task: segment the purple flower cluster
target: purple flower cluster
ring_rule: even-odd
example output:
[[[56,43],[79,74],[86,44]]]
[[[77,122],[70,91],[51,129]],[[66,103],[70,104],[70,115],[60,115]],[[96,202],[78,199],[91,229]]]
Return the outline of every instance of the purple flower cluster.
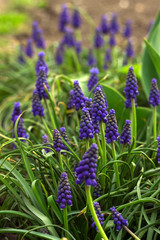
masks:
[[[99,80],[97,75],[99,74],[99,69],[95,67],[91,69],[90,68],[90,72],[91,74],[87,84],[88,90],[88,91],[92,91],[90,90],[98,83],[98,79]]]
[[[102,189],[100,184],[98,180],[97,182],[97,186],[94,188],[93,195],[94,196],[97,198],[101,196],[101,193]]]
[[[42,117],[44,116],[44,109],[41,103],[41,102],[38,91],[36,89],[33,91],[32,104],[32,112],[34,116],[37,116],[38,115]]]
[[[81,55],[80,54],[82,50],[82,42],[81,41],[77,41],[76,43],[75,41],[75,50],[77,54],[77,55]]]
[[[106,71],[108,68],[108,63],[110,63],[112,61],[111,50],[109,47],[106,51],[104,61],[104,67],[103,67]]]
[[[73,88],[74,92],[73,99],[73,103],[77,112],[79,109],[84,107],[85,105],[85,98],[81,88],[77,79],[76,81],[75,79],[74,84],[74,90]]]
[[[43,33],[42,29],[38,28],[37,32],[37,36],[36,47],[39,48],[45,49],[46,45],[45,46],[45,41],[43,37]]]
[[[112,143],[114,141],[118,141],[119,134],[118,131],[117,121],[115,116],[115,112],[114,109],[111,109],[109,112],[107,119],[105,132],[105,136],[108,144]]]
[[[86,97],[85,100],[85,108],[88,108],[89,110],[90,115],[91,117],[91,112],[92,102],[92,98],[90,98]]]
[[[160,165],[160,134],[157,138],[158,144],[157,154],[158,158],[158,162]]]
[[[28,39],[28,40],[25,52],[26,56],[27,56],[31,58],[33,57],[34,53],[34,51],[32,45],[32,39]]]
[[[28,136],[24,127],[23,123],[23,119],[21,118],[20,117],[17,127],[17,133],[18,137],[27,138],[28,138]],[[16,119],[15,117],[15,119],[14,126],[16,121],[18,117],[18,115]],[[13,131],[13,135],[14,137],[14,133]]]
[[[47,135],[43,135],[42,138],[42,143],[46,145],[45,146],[49,147],[51,146],[46,143],[48,143],[48,139]],[[45,152],[47,153],[52,151],[52,150],[48,148],[44,148]]]
[[[47,80],[46,74],[45,71],[45,67],[40,67],[39,70],[38,77],[37,75],[36,88],[39,95],[40,99],[45,98],[43,99],[48,99],[48,97],[46,93],[44,87],[44,83],[46,87],[49,92],[49,86]]]
[[[76,180],[76,184],[80,184],[84,181],[87,186],[91,186],[91,184],[94,188],[97,184],[97,183],[95,179],[96,178],[97,162],[98,154],[97,156],[98,149],[96,144],[92,144],[88,150],[87,150],[83,156],[82,160],[80,161],[78,166],[75,170],[75,174],[77,178]]]
[[[56,151],[58,153],[62,150],[64,149],[64,144],[63,144],[61,136],[58,130],[56,129],[54,129],[53,134],[53,147]]]
[[[126,47],[125,52],[126,57],[132,59],[134,56],[134,51],[131,39],[129,39]]]
[[[64,51],[63,46],[61,43],[56,50],[55,57],[56,66],[57,65],[61,65],[63,63],[64,59]]]
[[[14,123],[18,117],[22,112],[21,110],[21,106],[19,102],[15,102],[14,104],[13,113],[12,111],[11,121]]]
[[[64,32],[65,29],[67,24],[69,23],[70,19],[70,18],[67,6],[65,4],[61,6],[63,7],[62,8],[61,12],[59,16],[59,30],[62,32]]]
[[[36,21],[34,21],[32,25],[32,38],[35,43],[37,42],[38,38],[37,39],[38,31],[38,22]]]
[[[102,89],[100,88],[102,87],[97,87],[95,90],[94,98],[92,106],[91,113],[93,124],[97,123],[95,122],[99,122],[101,121],[106,122],[106,118],[108,113],[106,109],[106,100]]]
[[[126,121],[121,134],[120,137],[120,144],[131,144],[131,125],[130,127],[131,121],[130,120],[126,120]]]
[[[111,208],[110,209],[112,213],[112,218],[114,221],[115,226],[116,224],[116,230],[118,231],[124,226],[122,225],[127,226],[128,226],[128,221],[122,217],[120,213],[116,210],[114,206]]]
[[[72,90],[74,89],[70,90],[69,95],[69,101],[67,107],[67,109],[70,109],[74,107],[74,90]]]
[[[72,200],[71,200],[72,198],[70,185],[68,179],[67,173],[65,172],[63,172],[60,177],[60,182],[58,188],[58,194],[57,192],[58,197],[56,201],[59,205],[60,203],[60,208],[63,209],[67,206],[71,206],[72,204]]]
[[[100,206],[98,202],[94,202],[94,205],[95,211],[101,225],[103,225],[104,221],[104,216],[101,210]],[[93,224],[92,222],[91,228],[92,227],[96,229],[98,232],[98,228],[97,228],[95,223],[92,217]]]
[[[117,43],[116,42],[115,35],[113,34],[111,34],[109,40],[109,45],[111,48],[115,46],[116,46]]]
[[[100,28],[97,28],[95,33],[94,40],[94,47],[98,49],[102,47],[104,44],[104,40],[102,35],[101,32]]]
[[[72,26],[76,29],[80,28],[81,24],[82,23],[80,14],[78,10],[76,9],[75,9],[72,16]]]
[[[132,30],[131,27],[131,20],[127,20],[124,28],[123,33],[124,38],[128,38],[131,37]]]
[[[101,22],[99,27],[101,32],[104,34],[108,34],[110,30],[109,24],[107,22],[107,16],[105,15],[104,14],[101,18]]]
[[[125,86],[124,90],[126,97],[125,105],[127,109],[128,108],[131,107],[131,100],[134,99],[136,107],[137,105],[136,96],[139,95],[138,89],[137,80],[135,76],[133,67],[131,66],[129,69],[127,76],[126,83],[126,88]]]
[[[36,64],[36,74],[38,74],[40,70],[40,67],[44,67],[45,69],[46,76],[48,72],[48,67],[44,59],[45,53],[42,51],[38,53],[38,60]]]
[[[65,127],[61,127],[60,130],[61,136],[70,146],[70,144],[66,131]],[[68,151],[68,149],[63,143],[63,149]]]
[[[117,15],[118,14],[114,13],[113,12],[112,17],[110,24],[110,32],[111,34],[115,34],[119,32],[119,26],[117,20]]]
[[[89,67],[91,67],[96,65],[96,60],[93,53],[93,49],[91,47],[89,50],[87,61]]]
[[[80,124],[79,137],[81,139],[85,139],[89,138],[93,139],[94,135],[94,129],[92,123],[91,117],[90,116],[89,109],[84,107],[82,110],[82,115]]]
[[[159,105],[160,103],[160,93],[158,88],[157,81],[156,79],[152,79],[151,87],[149,97],[149,104],[150,104],[154,107]]]
[[[76,46],[75,45],[75,41],[76,43],[75,39],[74,32],[73,30],[69,28],[65,28],[64,34],[65,33],[63,40],[63,44],[64,44],[69,48]]]

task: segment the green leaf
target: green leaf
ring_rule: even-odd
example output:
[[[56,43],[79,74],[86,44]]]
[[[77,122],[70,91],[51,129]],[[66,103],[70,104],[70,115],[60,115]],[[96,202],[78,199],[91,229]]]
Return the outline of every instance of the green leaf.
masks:
[[[56,204],[53,196],[51,196],[53,195],[49,196],[47,200],[48,200],[48,203],[49,205],[52,209],[54,213],[57,217],[61,223],[62,224],[63,224],[63,220],[62,215],[58,207],[57,208],[57,204]]]
[[[42,222],[46,225],[51,225],[53,224],[50,219],[41,212],[36,208],[32,205],[31,204],[27,199],[24,199],[24,203],[25,203],[27,208],[37,217],[42,221],[40,222]],[[54,227],[52,226],[53,227],[48,227],[48,229],[53,235],[58,237],[58,235]]]
[[[158,82],[159,88],[160,86],[160,78],[157,73],[156,69],[153,62],[148,50],[147,45],[144,49],[143,55],[142,58],[142,82],[143,88],[147,97],[149,96],[150,87],[152,78],[156,78]],[[159,45],[160,37],[160,12],[159,12],[156,19],[154,24],[148,37],[148,41],[151,45],[157,52],[159,55],[160,51],[160,43]]]
[[[144,41],[145,41],[148,51],[153,63],[159,77],[160,77],[160,56],[157,51],[153,48],[149,42],[145,39]],[[160,26],[159,27],[160,29]]]
[[[46,234],[40,233],[36,231],[30,231],[32,232],[27,233],[32,235],[38,237],[41,239],[56,240],[60,240],[60,238],[58,237],[53,236]],[[1,228],[0,231],[0,233],[11,233],[24,234],[28,232],[28,230],[19,229],[5,228]]]

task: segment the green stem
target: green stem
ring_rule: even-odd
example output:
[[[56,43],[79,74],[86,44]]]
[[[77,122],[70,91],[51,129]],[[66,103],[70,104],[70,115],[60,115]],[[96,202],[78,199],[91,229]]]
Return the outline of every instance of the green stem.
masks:
[[[116,162],[114,165],[114,166],[116,178],[117,187],[120,187],[120,181],[119,177],[118,166]],[[116,158],[116,154],[115,145],[113,141],[111,144],[112,150],[112,154],[113,160],[118,160]]]
[[[156,140],[157,134],[157,115],[156,106],[154,106],[153,111],[153,132],[154,142]]]
[[[131,104],[132,104],[131,111],[131,135],[132,143],[134,140],[133,150],[136,146],[136,142],[137,132],[137,123],[136,112],[135,101],[132,97]]]
[[[72,55],[75,65],[76,69],[78,73],[81,71],[81,68],[78,57],[74,49],[70,50],[72,51]]]
[[[64,168],[61,154],[59,151],[58,156],[60,164],[61,167],[63,172],[64,172]]]
[[[95,223],[98,229],[101,236],[102,236],[103,240],[108,240],[108,239],[99,221],[93,205],[93,201],[91,196],[90,187],[90,186],[85,185],[85,189],[87,198],[87,202],[92,216]]]
[[[101,120],[100,125],[101,138],[102,144],[102,167],[104,167],[106,163],[107,162],[106,153],[106,143],[104,131],[103,127],[103,123]],[[105,189],[105,175],[103,175],[102,178],[102,188]],[[104,170],[101,172],[105,174],[106,170],[105,167]]]
[[[86,141],[86,152],[89,148],[89,138],[87,138]]]
[[[56,128],[55,122],[52,114],[49,106],[47,101],[46,100],[45,98],[45,104],[47,108],[50,119],[52,124],[53,130]]]
[[[103,155],[103,153],[99,139],[99,138],[98,134],[95,134],[96,144],[97,142],[98,147],[101,157],[101,161],[98,161],[97,171],[97,173],[100,167],[100,162],[102,167],[103,162],[102,164],[103,159],[102,161]]]
[[[69,231],[68,230],[68,224],[67,211],[67,207],[66,205],[63,211],[64,213],[64,226],[65,230]],[[65,235],[68,240],[68,234],[69,233],[65,232]]]
[[[125,226],[123,224],[123,227],[134,239],[139,240],[141,239],[139,238],[129,229]]]
[[[77,127],[79,128],[80,123],[79,122],[78,111],[76,111],[76,115]]]
[[[51,140],[53,139],[53,137],[51,131],[50,131],[44,118],[42,116],[41,119],[43,123],[48,134],[49,135]]]

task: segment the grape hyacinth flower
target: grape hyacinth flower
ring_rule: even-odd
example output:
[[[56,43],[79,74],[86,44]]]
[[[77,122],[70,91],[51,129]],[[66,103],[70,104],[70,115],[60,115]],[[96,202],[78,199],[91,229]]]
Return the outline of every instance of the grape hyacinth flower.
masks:
[[[18,62],[21,64],[25,64],[26,62],[24,56],[24,50],[22,44],[21,46],[20,44],[19,49]]]
[[[126,99],[125,104],[126,108],[131,108],[131,100],[134,99],[135,105],[136,107],[137,105],[136,96],[139,95],[138,89],[137,80],[135,76],[133,67],[131,66],[129,69],[127,76],[126,83],[126,88],[125,86],[124,90],[126,97]]]
[[[69,139],[68,138],[65,127],[61,127],[60,130],[61,137],[70,145]],[[69,151],[67,147],[63,144],[63,149]]]
[[[47,135],[43,135],[42,138],[42,143],[46,145],[44,146],[50,147],[50,145],[48,145],[48,139]],[[48,148],[42,148],[44,149],[46,153],[53,151],[52,150]]]
[[[32,112],[34,116],[38,116],[37,115],[41,117],[44,117],[44,109],[41,103],[41,102],[38,91],[36,89],[33,91],[32,104]]]
[[[82,160],[80,161],[78,166],[75,170],[75,174],[77,178],[75,182],[77,183],[75,184],[80,184],[84,181],[87,186],[91,186],[95,187],[97,184],[96,179],[95,181],[96,176],[97,162],[98,154],[97,156],[98,150],[97,146],[96,144],[92,144],[88,150],[87,150],[83,156]]]
[[[120,137],[120,144],[131,144],[131,125],[130,127],[131,121],[130,120],[126,120],[126,121],[121,134]]]
[[[65,172],[63,172],[60,177],[60,182],[58,188],[58,194],[57,192],[58,197],[56,201],[59,205],[60,203],[60,208],[63,209],[68,206],[71,206],[72,204],[72,200],[71,200],[72,198],[70,185],[68,179],[67,173]]]
[[[36,71],[36,74],[38,74],[40,70],[40,67],[44,67],[45,69],[46,76],[48,73],[48,67],[44,59],[45,53],[42,51],[38,53],[38,60],[36,64],[36,69],[35,67]]]
[[[104,216],[101,210],[100,206],[98,202],[94,202],[94,205],[95,211],[101,225],[102,226],[103,226],[104,220]],[[95,223],[93,219],[92,217],[92,219],[93,223],[92,223],[91,227],[96,229],[97,232],[98,230],[98,228],[97,228]]]
[[[109,24],[107,22],[107,16],[105,15],[104,14],[101,18],[101,22],[99,27],[101,32],[104,34],[108,34],[110,29]]]
[[[85,98],[81,88],[77,79],[76,81],[75,79],[74,84],[74,90],[73,88],[74,92],[73,99],[73,103],[77,112],[79,109],[84,107],[85,105]]]
[[[44,85],[44,83],[46,87],[49,92],[49,86],[48,84],[46,75],[45,70],[46,70],[45,67],[40,67],[39,70],[38,77],[37,75],[36,88],[39,95],[40,99],[45,98],[43,99],[48,99],[47,93],[45,92]]]
[[[115,141],[118,141],[119,134],[118,131],[117,121],[115,116],[115,112],[114,109],[111,109],[109,112],[109,113],[107,117],[106,127],[105,132],[105,136],[108,144],[109,144]]]
[[[37,30],[37,34],[36,47],[39,48],[45,49],[46,48],[45,43],[45,41],[43,37],[43,33],[42,29],[38,28]]]
[[[149,100],[149,104],[150,104],[154,107],[159,105],[160,103],[160,93],[158,88],[157,81],[156,79],[152,79],[151,87],[150,89]]]
[[[59,66],[60,64],[61,66],[64,61],[64,50],[60,47],[62,46],[58,46],[58,47],[55,54],[55,59],[56,65],[58,65]]]
[[[111,34],[115,34],[119,32],[119,26],[117,20],[117,13],[113,13],[112,16],[112,18],[110,24],[110,32]]]
[[[20,139],[20,137],[24,138],[28,138],[28,136],[24,127],[23,123],[24,123],[22,118],[20,118],[17,126],[17,134]],[[18,117],[18,115],[16,116],[15,117],[13,124],[15,127],[15,123]],[[13,137],[15,137],[14,130],[13,128]]]
[[[74,90],[72,90],[74,89],[70,90],[69,95],[69,101],[67,107],[67,109],[70,109],[74,107],[75,106],[74,101]]]
[[[32,38],[35,43],[37,42],[38,36],[38,28],[39,30],[38,26],[38,22],[36,21],[34,21],[32,25]]]
[[[84,107],[82,110],[82,115],[80,124],[79,137],[81,139],[86,139],[88,138],[93,139],[94,135],[94,129],[92,123],[91,117],[90,116],[89,109]]]
[[[90,98],[86,97],[85,100],[85,108],[88,108],[89,110],[90,115],[91,117],[91,112],[92,102],[92,98]]]
[[[92,91],[90,90],[98,83],[98,79],[99,80],[97,75],[99,74],[99,69],[95,67],[91,69],[90,68],[90,72],[91,74],[87,84],[88,90],[88,91]]]
[[[94,98],[91,111],[91,115],[93,123],[94,125],[97,122],[102,122],[100,121],[106,122],[107,118],[106,118],[108,113],[106,109],[106,103],[104,94],[102,89],[100,88],[102,87],[97,87],[95,90]]]
[[[45,228],[41,228],[40,231],[40,233],[47,234],[49,234],[49,231]]]
[[[125,50],[126,57],[132,59],[134,56],[134,51],[131,39],[129,39]]]
[[[65,33],[63,40],[63,44],[67,45],[68,48],[75,47],[75,44],[76,40],[75,42],[74,31],[73,30],[69,28],[65,28],[64,34]]]
[[[64,32],[66,25],[69,23],[70,19],[70,18],[67,6],[64,4],[62,6],[61,14],[60,12],[59,19],[59,31]]]
[[[96,30],[94,38],[94,47],[98,49],[102,47],[104,44],[104,40],[100,30],[100,28],[96,28]]]
[[[116,224],[116,230],[118,231],[124,226],[128,226],[128,221],[122,217],[120,213],[116,210],[114,206],[111,208],[110,209],[112,213],[112,218],[114,221],[115,226]]]
[[[158,162],[160,165],[160,134],[157,138],[158,144],[157,154],[158,158]]]
[[[56,151],[58,153],[62,150],[64,149],[64,144],[63,144],[61,136],[58,130],[56,129],[54,129],[53,134],[53,147]]]
[[[112,61],[111,50],[109,47],[106,51],[104,61],[104,69],[107,70],[108,68],[108,63],[110,63]]]
[[[132,30],[131,27],[131,22],[132,24],[131,20],[127,20],[124,28],[123,33],[124,38],[128,38],[131,37]]]
[[[81,41],[77,41],[76,43],[75,41],[75,50],[78,56],[79,56],[82,51],[82,45]]]
[[[91,48],[90,47],[87,59],[88,66],[91,67],[96,65],[96,60],[93,53],[93,49]]]
[[[101,196],[101,193],[102,189],[100,184],[98,180],[97,182],[97,186],[94,188],[93,195],[93,196],[97,198]]]
[[[28,40],[25,52],[26,56],[30,57],[31,59],[33,57],[34,53],[32,45],[32,39],[28,39]]]
[[[72,16],[72,26],[76,29],[80,28],[81,24],[82,23],[80,14],[78,10],[76,9],[75,9]]]
[[[113,34],[111,34],[109,40],[109,44],[111,48],[115,46],[116,46],[117,43],[116,42],[115,35]]]
[[[20,117],[18,116],[22,113],[21,108],[21,106],[19,102],[15,102],[14,104],[13,113],[12,111],[11,121],[14,123],[16,121],[17,117]]]

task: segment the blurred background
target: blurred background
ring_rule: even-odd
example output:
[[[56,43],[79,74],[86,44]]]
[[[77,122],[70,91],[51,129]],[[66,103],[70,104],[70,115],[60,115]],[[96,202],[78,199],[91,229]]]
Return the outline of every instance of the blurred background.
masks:
[[[117,11],[118,15],[118,20],[122,27],[128,18],[132,21],[132,26],[133,34],[132,41],[137,50],[138,47],[147,33],[147,30],[150,23],[155,17],[158,11],[159,0],[140,0],[142,1],[136,0],[101,0],[97,1],[89,0],[81,0],[66,2],[62,0],[0,0],[0,51],[12,51],[19,42],[22,43],[30,36],[31,32],[31,25],[34,20],[38,21],[43,31],[47,46],[51,44],[53,41],[57,41],[61,38],[61,34],[58,30],[58,17],[61,10],[62,4],[66,3],[70,8],[74,8],[74,6],[78,6],[81,10],[83,14],[82,35],[83,36],[82,40],[84,44],[88,45],[90,38],[90,33],[94,27],[98,26],[100,22],[101,16],[106,13],[109,20],[112,13]],[[122,41],[123,43],[123,39],[119,39],[120,45]]]

